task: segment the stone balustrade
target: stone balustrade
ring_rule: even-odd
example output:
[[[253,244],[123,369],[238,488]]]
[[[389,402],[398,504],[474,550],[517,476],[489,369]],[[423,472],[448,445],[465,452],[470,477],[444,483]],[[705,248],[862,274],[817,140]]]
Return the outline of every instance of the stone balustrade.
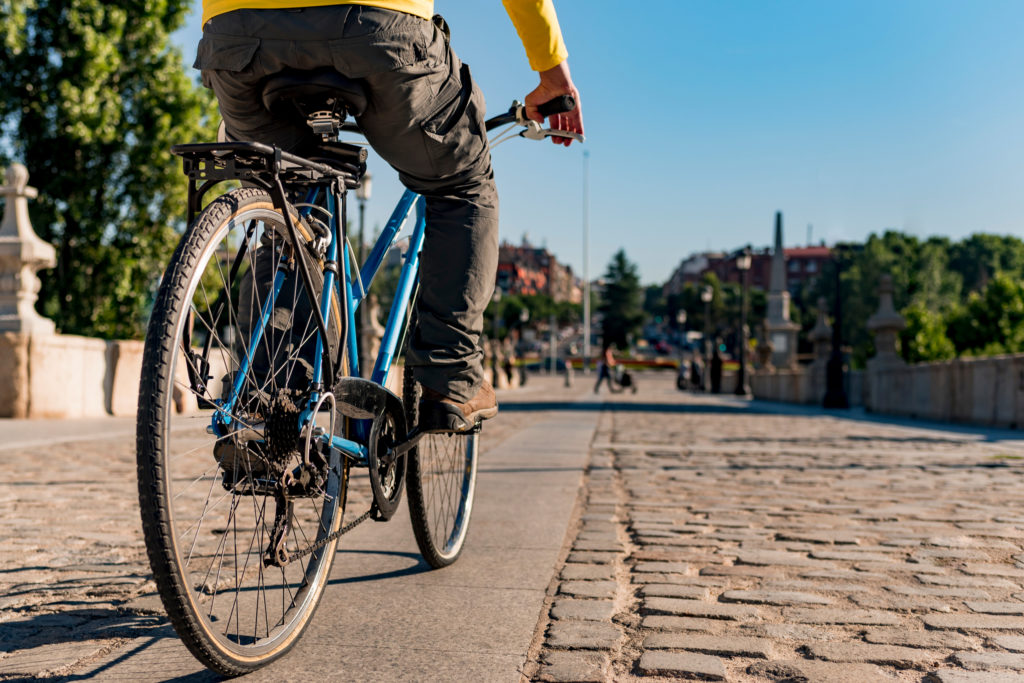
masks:
[[[0,189],[0,194],[5,200],[3,220],[0,224],[0,417],[39,418],[76,418],[109,415],[132,415],[136,411],[143,345],[141,341],[105,340],[56,333],[54,323],[38,314],[35,305],[40,285],[36,272],[55,266],[55,250],[36,235],[29,220],[28,201],[37,197],[37,191],[28,185],[29,174],[25,166],[14,163],[6,172],[6,183]],[[178,413],[196,410],[196,400],[185,391],[174,397]],[[183,363],[178,370],[182,387],[188,385]],[[224,369],[215,367],[211,370],[214,377],[224,376]]]
[[[867,370],[847,372],[846,387],[851,406],[861,405],[870,412],[948,422],[959,422],[1000,427],[1024,428],[1024,353],[981,358],[963,358],[947,361],[907,365],[899,355],[896,346],[898,333],[906,323],[892,305],[892,278],[884,275],[879,284],[879,311],[868,320],[869,329],[876,335],[877,355],[869,360]],[[753,376],[751,383],[755,397],[770,400],[819,405],[825,392],[824,365],[830,351],[830,330],[824,315],[825,303],[819,300],[819,320],[811,335],[815,345],[815,359],[812,364],[793,370],[774,370]]]

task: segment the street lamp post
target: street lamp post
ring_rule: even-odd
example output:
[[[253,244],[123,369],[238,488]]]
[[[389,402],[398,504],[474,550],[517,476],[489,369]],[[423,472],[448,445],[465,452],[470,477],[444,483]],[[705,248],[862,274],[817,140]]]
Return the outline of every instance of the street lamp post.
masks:
[[[363,175],[360,185],[356,189],[355,193],[359,204],[359,229],[357,253],[357,262],[362,265],[364,253],[365,235],[365,210],[367,201],[371,198],[372,178],[372,174],[368,172]]]
[[[752,260],[751,250],[748,245],[736,258],[736,267],[740,271],[742,280],[741,291],[741,323],[740,328],[739,367],[737,380],[734,394],[738,396],[750,396],[750,388],[747,380],[746,361],[748,338],[747,320],[748,308],[749,272],[751,268]]]
[[[589,242],[589,150],[583,149],[583,205],[582,209],[583,235],[583,277],[584,281],[583,302],[583,372],[588,374],[590,367],[591,314],[589,266],[590,255]]]
[[[711,305],[714,293],[711,286],[707,285],[702,290],[700,296],[701,300],[704,304],[704,338],[702,343],[704,360],[704,370],[701,375],[702,389],[708,390],[708,381],[707,379],[711,361],[710,318]]]
[[[357,268],[361,268],[363,263],[365,238],[365,210],[367,201],[371,198],[372,173],[366,172],[363,176],[360,183],[355,192],[359,205],[359,230],[356,257]],[[359,362],[360,374],[367,375],[368,369],[366,365],[369,359],[366,354],[370,346],[370,339],[364,339],[364,332],[370,329],[367,300],[364,292],[364,297],[359,308],[359,315],[357,319],[357,331],[359,342]]]
[[[492,338],[497,341],[499,333],[499,305],[502,299],[502,291],[500,287],[496,286],[492,295],[492,302],[495,304],[494,309],[494,314],[492,334]]]
[[[842,255],[841,245],[836,245],[833,249],[834,257],[834,285],[835,289],[834,310],[834,321],[832,329],[832,347],[830,356],[826,366],[826,393],[823,400],[823,407],[831,409],[849,409],[849,401],[845,389],[845,382],[842,352],[842,308],[841,285]]]

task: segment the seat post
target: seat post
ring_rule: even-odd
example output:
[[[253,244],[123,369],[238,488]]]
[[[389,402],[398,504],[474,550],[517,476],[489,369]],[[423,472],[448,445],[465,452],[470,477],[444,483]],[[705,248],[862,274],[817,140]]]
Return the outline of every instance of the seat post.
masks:
[[[310,114],[306,122],[311,128],[315,134],[320,135],[324,142],[329,142],[337,140],[344,114],[340,118],[334,111],[318,111]]]

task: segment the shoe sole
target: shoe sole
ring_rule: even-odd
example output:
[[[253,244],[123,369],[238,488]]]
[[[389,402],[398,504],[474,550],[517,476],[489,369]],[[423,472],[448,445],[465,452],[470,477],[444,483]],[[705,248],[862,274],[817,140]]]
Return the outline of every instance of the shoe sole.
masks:
[[[420,411],[420,419],[421,431],[425,433],[462,433],[471,431],[480,421],[495,417],[499,411],[497,406],[477,410],[465,417],[456,406],[446,403],[432,402],[428,404],[421,404]]]

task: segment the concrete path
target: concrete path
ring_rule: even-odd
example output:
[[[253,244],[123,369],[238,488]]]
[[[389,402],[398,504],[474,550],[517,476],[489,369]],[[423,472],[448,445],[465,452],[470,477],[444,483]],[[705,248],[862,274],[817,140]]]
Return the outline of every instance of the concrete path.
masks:
[[[564,543],[599,412],[571,409],[582,393],[546,382],[503,396],[504,415],[485,429],[476,505],[466,550],[456,565],[433,572],[420,559],[404,507],[389,524],[366,523],[345,538],[318,614],[298,647],[284,660],[248,678],[271,681],[313,677],[331,680],[418,680],[519,681]],[[186,650],[160,616],[162,611],[146,575],[134,499],[131,447],[120,432],[103,442],[90,425],[79,442],[65,441],[53,461],[68,463],[75,472],[55,474],[37,459],[29,474],[11,466],[17,460],[32,460],[32,448],[9,447],[0,495],[21,512],[4,520],[15,534],[0,536],[4,549],[0,580],[6,596],[0,642],[7,655],[0,659],[0,677],[29,676],[124,680],[213,679]],[[105,493],[116,499],[78,520],[61,507],[60,498],[99,498]],[[540,396],[558,398],[569,410],[542,412],[534,408],[518,411],[516,404]],[[355,481],[349,509],[357,514],[368,506],[368,485],[362,476]],[[99,546],[89,563],[76,563],[72,549],[86,550],[90,543]],[[34,557],[29,568],[16,559],[29,548]],[[14,430],[24,439],[25,423],[13,423]],[[13,485],[21,474],[23,487]]]

